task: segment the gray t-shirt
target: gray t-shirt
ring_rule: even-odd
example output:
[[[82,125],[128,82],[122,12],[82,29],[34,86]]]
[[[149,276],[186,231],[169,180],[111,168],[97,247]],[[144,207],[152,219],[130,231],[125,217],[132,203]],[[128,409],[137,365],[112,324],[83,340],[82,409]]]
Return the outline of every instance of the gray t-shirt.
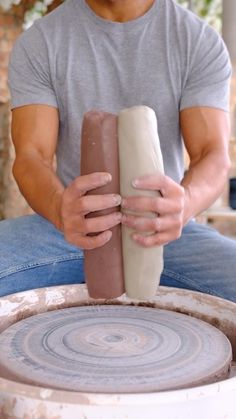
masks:
[[[153,5],[143,16],[125,23],[112,22],[99,17],[90,9],[85,0],[68,0],[48,15],[40,19],[16,41],[11,57],[9,72],[9,82],[12,98],[12,108],[30,104],[45,104],[59,108],[60,123],[57,152],[57,172],[65,186],[80,174],[80,140],[81,124],[84,113],[93,108],[116,113],[123,108],[138,105],[147,105],[155,110],[158,122],[158,129],[166,174],[179,182],[184,174],[182,142],[179,123],[179,111],[189,107],[204,106],[228,110],[229,81],[231,70],[228,54],[221,38],[213,29],[193,14],[179,6],[172,0],[155,0]]]

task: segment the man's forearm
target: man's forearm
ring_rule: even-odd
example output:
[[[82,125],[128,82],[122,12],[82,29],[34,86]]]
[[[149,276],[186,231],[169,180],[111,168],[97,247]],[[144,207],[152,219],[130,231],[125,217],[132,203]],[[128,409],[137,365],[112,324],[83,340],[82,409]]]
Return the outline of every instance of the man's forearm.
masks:
[[[191,163],[188,172],[187,170],[181,184],[185,189],[185,198],[184,221],[185,225],[190,219],[209,207],[219,196],[222,192],[227,179],[228,172],[230,167],[230,161],[226,152],[220,151],[211,151],[198,161]]]
[[[52,164],[43,160],[35,151],[29,154],[31,155],[18,156],[15,161],[13,168],[13,174],[22,194],[33,210],[47,219],[55,225],[59,229],[61,229],[60,208],[61,199],[64,189],[64,187],[54,171]]]

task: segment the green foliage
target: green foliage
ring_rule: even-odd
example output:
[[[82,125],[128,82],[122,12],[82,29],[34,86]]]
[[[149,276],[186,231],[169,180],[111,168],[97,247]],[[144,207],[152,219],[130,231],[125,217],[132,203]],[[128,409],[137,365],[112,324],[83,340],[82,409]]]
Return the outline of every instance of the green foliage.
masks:
[[[178,4],[179,3],[185,7],[187,7],[201,17],[207,20],[209,24],[213,25],[217,30],[221,30],[222,5],[222,0],[178,0]]]
[[[25,13],[24,20],[24,29],[26,29],[31,26],[34,21],[46,14],[48,6],[52,3],[53,0],[37,0],[32,8]]]

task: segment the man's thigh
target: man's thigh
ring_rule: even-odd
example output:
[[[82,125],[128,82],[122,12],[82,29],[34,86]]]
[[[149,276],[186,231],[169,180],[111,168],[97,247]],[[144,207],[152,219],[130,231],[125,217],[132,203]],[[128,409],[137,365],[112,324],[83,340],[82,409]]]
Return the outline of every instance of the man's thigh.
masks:
[[[50,223],[45,219],[37,215],[30,215],[0,222],[0,296],[29,289],[58,285],[78,283],[84,283],[83,258],[83,251],[67,243],[62,234]],[[171,286],[199,291],[236,301],[236,242],[221,235],[214,230],[191,221],[185,228],[180,239],[165,246],[164,254],[165,264],[163,273],[161,277],[161,284]]]
[[[161,284],[164,285],[194,290],[214,295],[234,301],[236,301],[236,241],[223,236],[213,229],[195,222],[191,221],[184,229],[180,239],[165,246],[164,255],[165,262],[164,269],[161,279]]]
[[[84,282],[83,263],[83,252],[65,241],[62,233],[57,230],[54,226],[45,219],[37,215],[30,215],[0,222],[0,296],[29,289],[38,288],[48,286],[77,283]]]

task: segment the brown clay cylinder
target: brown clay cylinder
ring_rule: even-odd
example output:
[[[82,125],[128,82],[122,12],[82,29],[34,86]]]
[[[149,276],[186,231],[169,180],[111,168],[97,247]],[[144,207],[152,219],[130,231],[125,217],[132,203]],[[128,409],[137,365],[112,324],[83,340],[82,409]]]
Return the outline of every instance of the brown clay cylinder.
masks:
[[[88,192],[88,194],[119,194],[119,161],[117,131],[117,116],[112,114],[100,111],[89,111],[84,115],[82,127],[81,154],[81,176],[95,172],[109,172],[112,176],[112,181],[107,185]],[[121,226],[119,225],[112,229],[112,237],[109,242],[100,248],[84,251],[84,264],[85,276],[89,294],[93,298],[103,298],[108,299],[118,297],[124,293],[121,230]],[[91,213],[87,216],[91,217],[107,214],[117,210],[117,207],[112,209]]]

